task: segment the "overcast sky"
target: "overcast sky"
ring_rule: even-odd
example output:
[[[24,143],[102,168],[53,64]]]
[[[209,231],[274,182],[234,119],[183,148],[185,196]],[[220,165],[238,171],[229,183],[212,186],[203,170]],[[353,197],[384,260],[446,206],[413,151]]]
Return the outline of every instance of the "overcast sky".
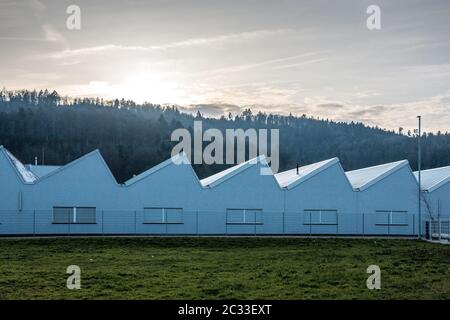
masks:
[[[344,0],[338,1],[264,0],[147,0],[123,1],[101,0],[0,0],[0,86],[10,89],[56,89],[60,94],[75,96],[125,97],[141,102],[145,100],[155,103],[173,103],[189,109],[199,106],[208,114],[235,113],[247,106],[268,112],[304,114],[346,121],[359,121],[392,129],[415,127],[417,114],[423,114],[425,129],[450,131],[450,0],[374,0],[368,1]],[[81,9],[81,30],[66,29],[67,7],[76,3]],[[368,30],[366,9],[371,3],[381,7],[381,30]]]

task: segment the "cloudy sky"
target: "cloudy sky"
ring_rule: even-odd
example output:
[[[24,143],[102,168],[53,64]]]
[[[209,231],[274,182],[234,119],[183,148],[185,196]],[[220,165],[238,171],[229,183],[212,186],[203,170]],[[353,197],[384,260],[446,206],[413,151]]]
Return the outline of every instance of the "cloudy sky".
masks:
[[[346,0],[336,1],[314,0],[146,0],[123,1],[101,0],[0,0],[0,86],[10,89],[55,89],[63,95],[129,98],[139,102],[145,101],[177,104],[184,108],[199,108],[209,114],[236,113],[243,107],[286,114],[304,114],[345,121],[359,121],[391,129],[415,127],[417,114],[423,114],[425,129],[450,131],[450,1],[446,0]],[[76,3],[81,9],[81,30],[70,30],[66,27],[67,7]],[[368,6],[373,4],[381,7],[381,30],[369,30],[366,25]]]

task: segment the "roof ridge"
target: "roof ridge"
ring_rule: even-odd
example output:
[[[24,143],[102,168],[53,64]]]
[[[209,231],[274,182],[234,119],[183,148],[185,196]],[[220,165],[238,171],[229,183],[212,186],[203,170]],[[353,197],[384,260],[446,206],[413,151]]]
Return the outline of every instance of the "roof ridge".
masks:
[[[290,189],[305,181],[333,165],[341,162],[337,156],[332,158],[316,162],[306,165],[299,167],[298,169],[304,169],[309,167],[318,166],[310,171],[303,174],[298,174],[291,182],[281,183],[279,178],[284,174],[295,171],[297,168],[290,169],[279,173],[275,174],[275,177],[278,183],[281,188],[286,188]]]
[[[443,185],[450,181],[450,166],[443,166],[445,167],[440,167],[423,170],[421,170],[422,178],[422,186],[421,184],[422,190],[426,191],[431,192],[439,188]],[[419,172],[415,170],[414,175],[417,181]]]
[[[268,165],[267,160],[264,154],[255,157],[244,162],[242,162],[212,175],[199,181],[203,187],[213,187],[223,182],[245,170],[259,163],[266,166]]]
[[[0,151],[6,156],[7,160],[13,168],[13,169],[18,176],[24,184],[34,184],[38,179],[38,177],[32,172],[16,157],[6,148],[2,146],[1,145]],[[18,167],[20,166],[21,168]]]
[[[156,172],[160,170],[173,163],[173,164],[177,164],[177,163],[179,161],[175,159],[181,159],[181,162],[179,163],[178,164],[184,163],[184,161],[187,161],[186,165],[187,164],[191,164],[187,155],[184,151],[182,151],[161,162],[136,175],[124,182],[124,185],[129,186],[142,180]]]
[[[398,165],[406,163],[409,163],[409,161],[405,159],[402,160],[390,162],[385,163],[377,165],[366,167],[361,168],[353,170],[347,171],[345,172],[347,173],[351,172],[355,172],[365,170],[377,168],[389,165],[397,164]]]
[[[442,166],[444,167],[439,167],[427,169],[421,170],[422,174],[424,172],[428,172],[433,171],[445,169],[450,169],[450,166]],[[414,171],[414,173],[418,173],[420,171],[416,170],[418,171]]]
[[[359,190],[357,191],[362,191],[366,189],[375,184],[384,178],[392,174],[401,168],[405,166],[409,166],[409,160],[402,160],[369,167],[345,172],[348,178],[354,189]],[[349,174],[351,175],[358,172],[369,171],[370,169],[374,169],[383,167],[384,165],[388,168],[381,172],[376,174],[372,177],[365,181],[360,185],[358,186],[353,183],[349,176]],[[392,165],[389,168],[388,165]]]
[[[60,167],[56,169],[43,176],[36,181],[36,183],[38,183],[54,175],[56,175],[63,171],[84,160],[85,159],[90,157],[94,155],[98,155],[113,180],[117,185],[117,182],[111,172],[109,167],[106,163],[98,148],[95,149],[75,159],[64,165],[58,166]]]

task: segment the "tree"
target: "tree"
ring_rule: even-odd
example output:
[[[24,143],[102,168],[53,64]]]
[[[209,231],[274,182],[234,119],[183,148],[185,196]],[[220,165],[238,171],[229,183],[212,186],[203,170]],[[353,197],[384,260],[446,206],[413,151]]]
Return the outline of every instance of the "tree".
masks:
[[[131,174],[140,172],[170,157],[172,145],[170,138],[172,131],[176,128],[191,128],[194,120],[201,118],[206,127],[213,127],[223,131],[229,128],[280,128],[280,170],[293,169],[299,160],[306,164],[337,156],[339,157],[345,169],[350,170],[408,158],[413,169],[417,168],[416,152],[417,142],[410,132],[406,135],[367,126],[359,122],[350,123],[319,120],[305,115],[298,117],[294,115],[284,116],[258,112],[255,116],[248,107],[234,118],[231,113],[219,119],[204,118],[198,110],[196,116],[179,112],[175,106],[163,106],[149,103],[137,104],[130,100],[119,99],[107,100],[95,98],[80,98],[60,97],[56,91],[40,90],[39,92],[23,90],[14,91],[0,90],[0,144],[5,145],[24,162],[33,163],[35,155],[40,155],[43,147],[45,147],[46,164],[64,164],[94,149],[99,147],[119,182],[130,178]],[[423,144],[424,150],[423,169],[434,167],[450,165],[450,134],[425,134]],[[218,172],[225,167],[200,165],[194,167],[200,177]],[[122,145],[122,149],[118,150],[118,145]]]

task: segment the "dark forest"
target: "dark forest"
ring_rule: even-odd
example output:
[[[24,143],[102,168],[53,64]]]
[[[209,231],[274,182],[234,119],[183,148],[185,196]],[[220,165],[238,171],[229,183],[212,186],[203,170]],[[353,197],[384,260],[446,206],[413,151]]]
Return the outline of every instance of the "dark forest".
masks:
[[[128,100],[112,100],[108,101],[98,98],[81,98],[71,99],[46,90],[36,91],[23,90],[11,91],[1,90],[0,95],[0,144],[5,146],[24,163],[34,163],[34,158],[38,157],[39,164],[65,164],[95,149],[99,149],[118,181],[121,182],[169,158],[172,147],[177,143],[170,140],[171,132],[177,128],[186,128],[192,131],[193,121],[201,118],[204,130],[211,128],[216,128],[221,130],[239,128],[263,128],[280,130],[280,170],[293,168],[298,164],[303,165],[333,157],[339,157],[345,170],[350,170],[408,158],[413,169],[417,167],[417,136],[412,132],[404,132],[401,128],[394,132],[353,122],[347,123],[315,118],[306,115],[298,116],[288,116],[260,113],[253,114],[250,109],[246,109],[240,114],[219,118],[205,118],[198,112],[196,116],[180,112],[175,106],[161,106],[148,103],[138,104]],[[450,133],[423,133],[423,168],[429,168],[450,165]],[[226,165],[195,165],[195,169],[200,178],[204,177],[224,169]]]

